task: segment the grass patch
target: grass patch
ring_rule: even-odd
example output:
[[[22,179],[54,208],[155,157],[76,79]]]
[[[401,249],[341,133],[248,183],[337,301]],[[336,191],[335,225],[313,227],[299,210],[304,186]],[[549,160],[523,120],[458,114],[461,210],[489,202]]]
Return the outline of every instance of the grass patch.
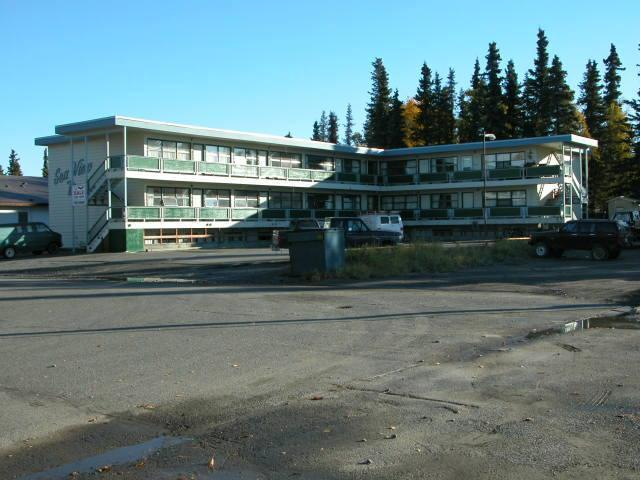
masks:
[[[377,248],[361,248],[347,251],[346,266],[335,274],[336,278],[361,279],[377,278],[414,273],[439,272],[449,272],[474,267],[498,264],[514,264],[525,260],[529,255],[530,250],[526,240],[501,240],[486,246],[458,246],[445,248],[441,243],[418,243],[404,246]]]

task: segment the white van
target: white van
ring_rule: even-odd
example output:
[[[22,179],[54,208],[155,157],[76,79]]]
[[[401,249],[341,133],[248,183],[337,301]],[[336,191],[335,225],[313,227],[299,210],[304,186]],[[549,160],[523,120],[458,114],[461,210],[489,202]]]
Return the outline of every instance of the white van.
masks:
[[[399,214],[367,214],[359,216],[371,230],[392,231],[400,234],[400,241],[403,241],[404,232],[403,223]]]

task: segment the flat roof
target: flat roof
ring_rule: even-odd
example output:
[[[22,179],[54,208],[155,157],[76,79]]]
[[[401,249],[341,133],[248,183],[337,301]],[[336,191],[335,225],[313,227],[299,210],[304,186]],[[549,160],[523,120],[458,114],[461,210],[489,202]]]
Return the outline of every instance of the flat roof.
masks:
[[[305,139],[220,129],[114,115],[96,119],[59,125],[55,127],[56,135],[36,138],[34,144],[44,146],[68,142],[73,137],[93,134],[116,127],[127,127],[195,137],[212,138],[220,140],[255,143],[286,147],[293,147],[347,154],[360,154],[390,157],[447,153],[482,149],[483,142],[425,146],[393,149],[383,149],[342,145]],[[500,140],[487,142],[488,148],[520,148],[533,145],[557,146],[563,143],[569,143],[585,147],[597,147],[599,141],[572,134],[563,134],[550,136]]]

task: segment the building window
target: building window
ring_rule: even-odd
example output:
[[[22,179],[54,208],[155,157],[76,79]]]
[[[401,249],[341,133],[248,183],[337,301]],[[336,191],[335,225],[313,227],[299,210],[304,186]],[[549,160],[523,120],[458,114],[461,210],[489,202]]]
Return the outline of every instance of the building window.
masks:
[[[417,165],[416,160],[403,160],[401,161],[387,161],[381,162],[382,172],[383,175],[395,176],[398,175],[412,175],[416,173]]]
[[[191,160],[191,143],[152,139],[147,139],[147,156],[168,159]]]
[[[160,158],[162,155],[162,140],[148,139],[147,144],[147,156],[152,157]]]
[[[279,152],[269,152],[270,165],[273,166],[287,168],[301,168],[302,162],[300,154],[296,154]]]
[[[234,148],[233,153],[233,163],[239,165],[258,165],[258,153],[256,150],[240,148]]]
[[[458,208],[458,195],[454,193],[455,194],[431,194],[431,208],[436,209]]]
[[[191,206],[190,193],[190,189],[186,188],[160,187],[147,187],[146,194],[146,206]]]
[[[195,144],[194,143],[193,148],[192,159],[195,161],[202,161],[203,159],[204,146]]]
[[[302,193],[292,192],[269,192],[268,204],[269,208],[288,209],[302,209]]]
[[[223,208],[230,207],[230,192],[227,190],[216,190],[209,189],[205,190],[204,189],[203,204],[204,207],[214,207]]]
[[[361,199],[359,195],[342,195],[342,208],[345,210],[360,210],[360,203]]]
[[[469,171],[473,169],[473,157],[471,156],[462,156],[460,159],[460,169],[463,171]]]
[[[308,194],[308,200],[309,208],[314,209],[333,209],[335,204],[334,201],[334,196],[330,194]]]
[[[343,159],[342,162],[342,169],[344,173],[356,173],[354,174],[360,173],[361,163],[360,165],[360,160],[347,159]]]
[[[373,175],[377,175],[379,172],[379,166],[377,161],[368,161],[367,166],[367,173]]]
[[[513,152],[509,153],[486,154],[486,169],[494,169],[518,167],[524,167],[525,159],[525,152]]]
[[[381,199],[382,210],[410,210],[418,208],[418,196],[382,196]]]
[[[486,207],[513,207],[526,206],[526,191],[522,190],[517,191],[486,192]]]
[[[431,172],[452,172],[456,170],[457,161],[457,157],[446,157],[444,158],[434,158],[430,159],[431,161]]]
[[[28,212],[24,211],[19,211],[18,214],[18,223],[20,224],[24,224],[28,223]]]
[[[329,171],[335,171],[335,162],[333,158],[313,155],[307,155],[307,166],[309,169]]]
[[[259,193],[252,191],[239,191],[234,192],[234,208],[257,208],[259,204]]]

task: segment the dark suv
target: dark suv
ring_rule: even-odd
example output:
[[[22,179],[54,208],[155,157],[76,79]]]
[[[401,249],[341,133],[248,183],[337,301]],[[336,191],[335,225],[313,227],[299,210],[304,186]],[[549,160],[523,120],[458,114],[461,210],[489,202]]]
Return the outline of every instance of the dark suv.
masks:
[[[325,220],[325,226],[332,228],[339,228],[344,230],[345,238],[347,247],[357,247],[367,245],[375,246],[396,245],[400,242],[401,236],[401,232],[378,230],[372,230],[358,217],[330,217]]]
[[[553,256],[558,258],[567,250],[587,250],[591,251],[593,259],[597,260],[614,259],[618,257],[624,244],[624,236],[617,222],[608,220],[578,220],[567,222],[557,231],[536,232],[531,235],[529,243],[534,246],[535,255],[539,257]]]

